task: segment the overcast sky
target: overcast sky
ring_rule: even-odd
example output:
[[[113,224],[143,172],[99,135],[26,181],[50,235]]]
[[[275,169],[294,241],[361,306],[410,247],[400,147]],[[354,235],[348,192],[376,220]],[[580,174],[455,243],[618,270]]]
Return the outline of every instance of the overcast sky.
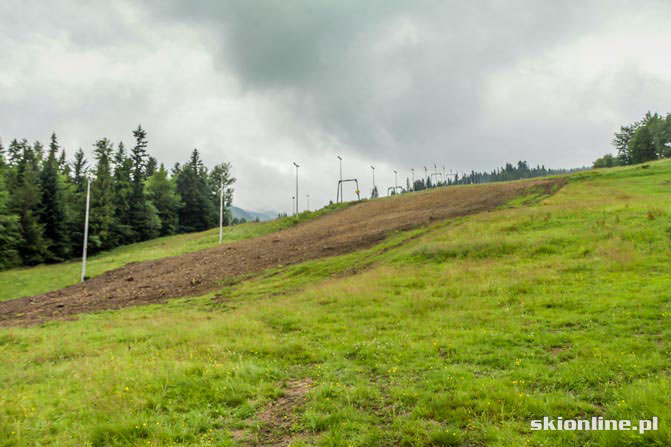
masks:
[[[381,191],[394,182],[393,168],[403,183],[413,167],[419,171],[434,164],[460,170],[488,170],[521,159],[551,167],[574,167],[588,164],[611,149],[610,140],[619,125],[636,120],[647,111],[671,112],[671,3],[667,1],[547,1],[237,0],[74,1],[4,0],[0,3],[0,136],[5,144],[14,137],[46,141],[53,130],[70,155],[80,146],[90,155],[93,142],[101,137],[132,142],[131,130],[141,123],[149,133],[150,153],[168,165],[186,160],[196,146],[208,165],[229,160],[238,179],[234,203],[246,209],[291,211],[294,182],[293,160],[300,164],[300,209],[308,192],[313,209],[335,199],[339,154],[343,157],[344,177],[358,177],[367,196],[372,184],[370,165],[376,165],[376,179]]]

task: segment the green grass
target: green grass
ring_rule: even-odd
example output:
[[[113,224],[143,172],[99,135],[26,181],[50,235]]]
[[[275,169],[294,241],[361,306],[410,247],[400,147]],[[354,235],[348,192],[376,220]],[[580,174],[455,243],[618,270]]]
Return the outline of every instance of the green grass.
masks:
[[[219,229],[215,228],[207,231],[170,236],[121,247],[89,257],[87,263],[87,277],[94,277],[132,262],[138,262],[179,255],[216,246],[219,240]],[[69,286],[79,282],[81,277],[81,259],[70,262],[26,268],[18,268],[0,272],[0,301],[39,294]],[[223,242],[227,243],[260,236],[287,228],[294,225],[348,205],[348,203],[331,205],[317,211],[300,213],[298,217],[286,217],[267,222],[242,224],[223,228]]]
[[[300,446],[671,446],[671,407],[667,404],[671,386],[671,162],[662,162],[640,167],[595,171],[572,176],[570,183],[549,199],[518,200],[513,207],[439,223],[429,228],[394,235],[380,245],[367,250],[278,269],[201,297],[84,316],[75,322],[52,322],[41,327],[0,329],[0,446],[48,445],[71,446],[163,446],[252,445],[264,435],[262,413],[281,397],[287,380],[311,378],[313,385],[304,403],[295,408],[296,420],[282,428]],[[658,432],[531,432],[529,422],[542,416],[572,418],[599,416],[616,419],[660,418]]]

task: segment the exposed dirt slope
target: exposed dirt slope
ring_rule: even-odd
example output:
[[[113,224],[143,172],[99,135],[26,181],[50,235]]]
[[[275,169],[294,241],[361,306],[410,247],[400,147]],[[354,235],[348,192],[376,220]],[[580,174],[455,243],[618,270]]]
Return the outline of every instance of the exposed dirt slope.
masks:
[[[554,187],[563,185],[564,179],[543,179],[534,181],[488,184],[475,186],[440,188],[419,193],[363,202],[279,232],[175,257],[130,264],[79,284],[41,295],[0,302],[0,326],[29,325],[55,319],[70,318],[76,314],[143,304],[160,302],[172,297],[193,296],[217,288],[217,282],[228,277],[251,273],[273,267],[301,262],[307,260],[342,254],[374,245],[392,231],[415,228],[439,220],[491,210],[532,188],[543,188],[550,194]]]

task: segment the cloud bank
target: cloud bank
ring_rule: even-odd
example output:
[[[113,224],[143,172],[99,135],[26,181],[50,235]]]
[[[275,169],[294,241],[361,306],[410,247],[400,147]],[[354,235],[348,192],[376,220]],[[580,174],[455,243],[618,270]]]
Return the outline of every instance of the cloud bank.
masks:
[[[169,164],[187,159],[189,151],[197,146],[208,164],[231,160],[237,179],[235,203],[245,208],[290,211],[294,185],[293,161],[300,163],[300,195],[309,193],[313,208],[335,198],[339,154],[347,177],[359,177],[366,194],[372,183],[369,165],[375,165],[378,185],[392,185],[394,168],[404,181],[411,171],[435,164],[457,170],[490,169],[518,159],[554,167],[583,166],[609,150],[610,137],[620,124],[636,120],[649,109],[667,113],[671,95],[671,60],[665,55],[671,38],[671,5],[663,1],[512,2],[388,1],[200,1],[88,2],[68,0],[47,6],[37,0],[9,1],[0,4],[0,136],[5,140],[16,137],[45,140],[55,130],[70,153],[82,146],[88,152],[97,137],[131,141],[130,130],[140,123],[149,131],[151,153]]]

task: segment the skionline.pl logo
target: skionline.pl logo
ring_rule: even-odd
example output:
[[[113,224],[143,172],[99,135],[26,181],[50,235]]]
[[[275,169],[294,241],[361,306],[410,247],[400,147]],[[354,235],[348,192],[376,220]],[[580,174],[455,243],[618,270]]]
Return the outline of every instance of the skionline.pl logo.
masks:
[[[601,417],[593,417],[590,419],[565,419],[561,417],[554,419],[545,416],[542,420],[531,420],[531,430],[539,430],[552,431],[556,430],[563,431],[606,431],[610,430],[631,431],[637,431],[641,434],[649,430],[658,431],[658,417],[654,417],[650,420],[640,420],[635,424],[630,420],[612,420]]]

